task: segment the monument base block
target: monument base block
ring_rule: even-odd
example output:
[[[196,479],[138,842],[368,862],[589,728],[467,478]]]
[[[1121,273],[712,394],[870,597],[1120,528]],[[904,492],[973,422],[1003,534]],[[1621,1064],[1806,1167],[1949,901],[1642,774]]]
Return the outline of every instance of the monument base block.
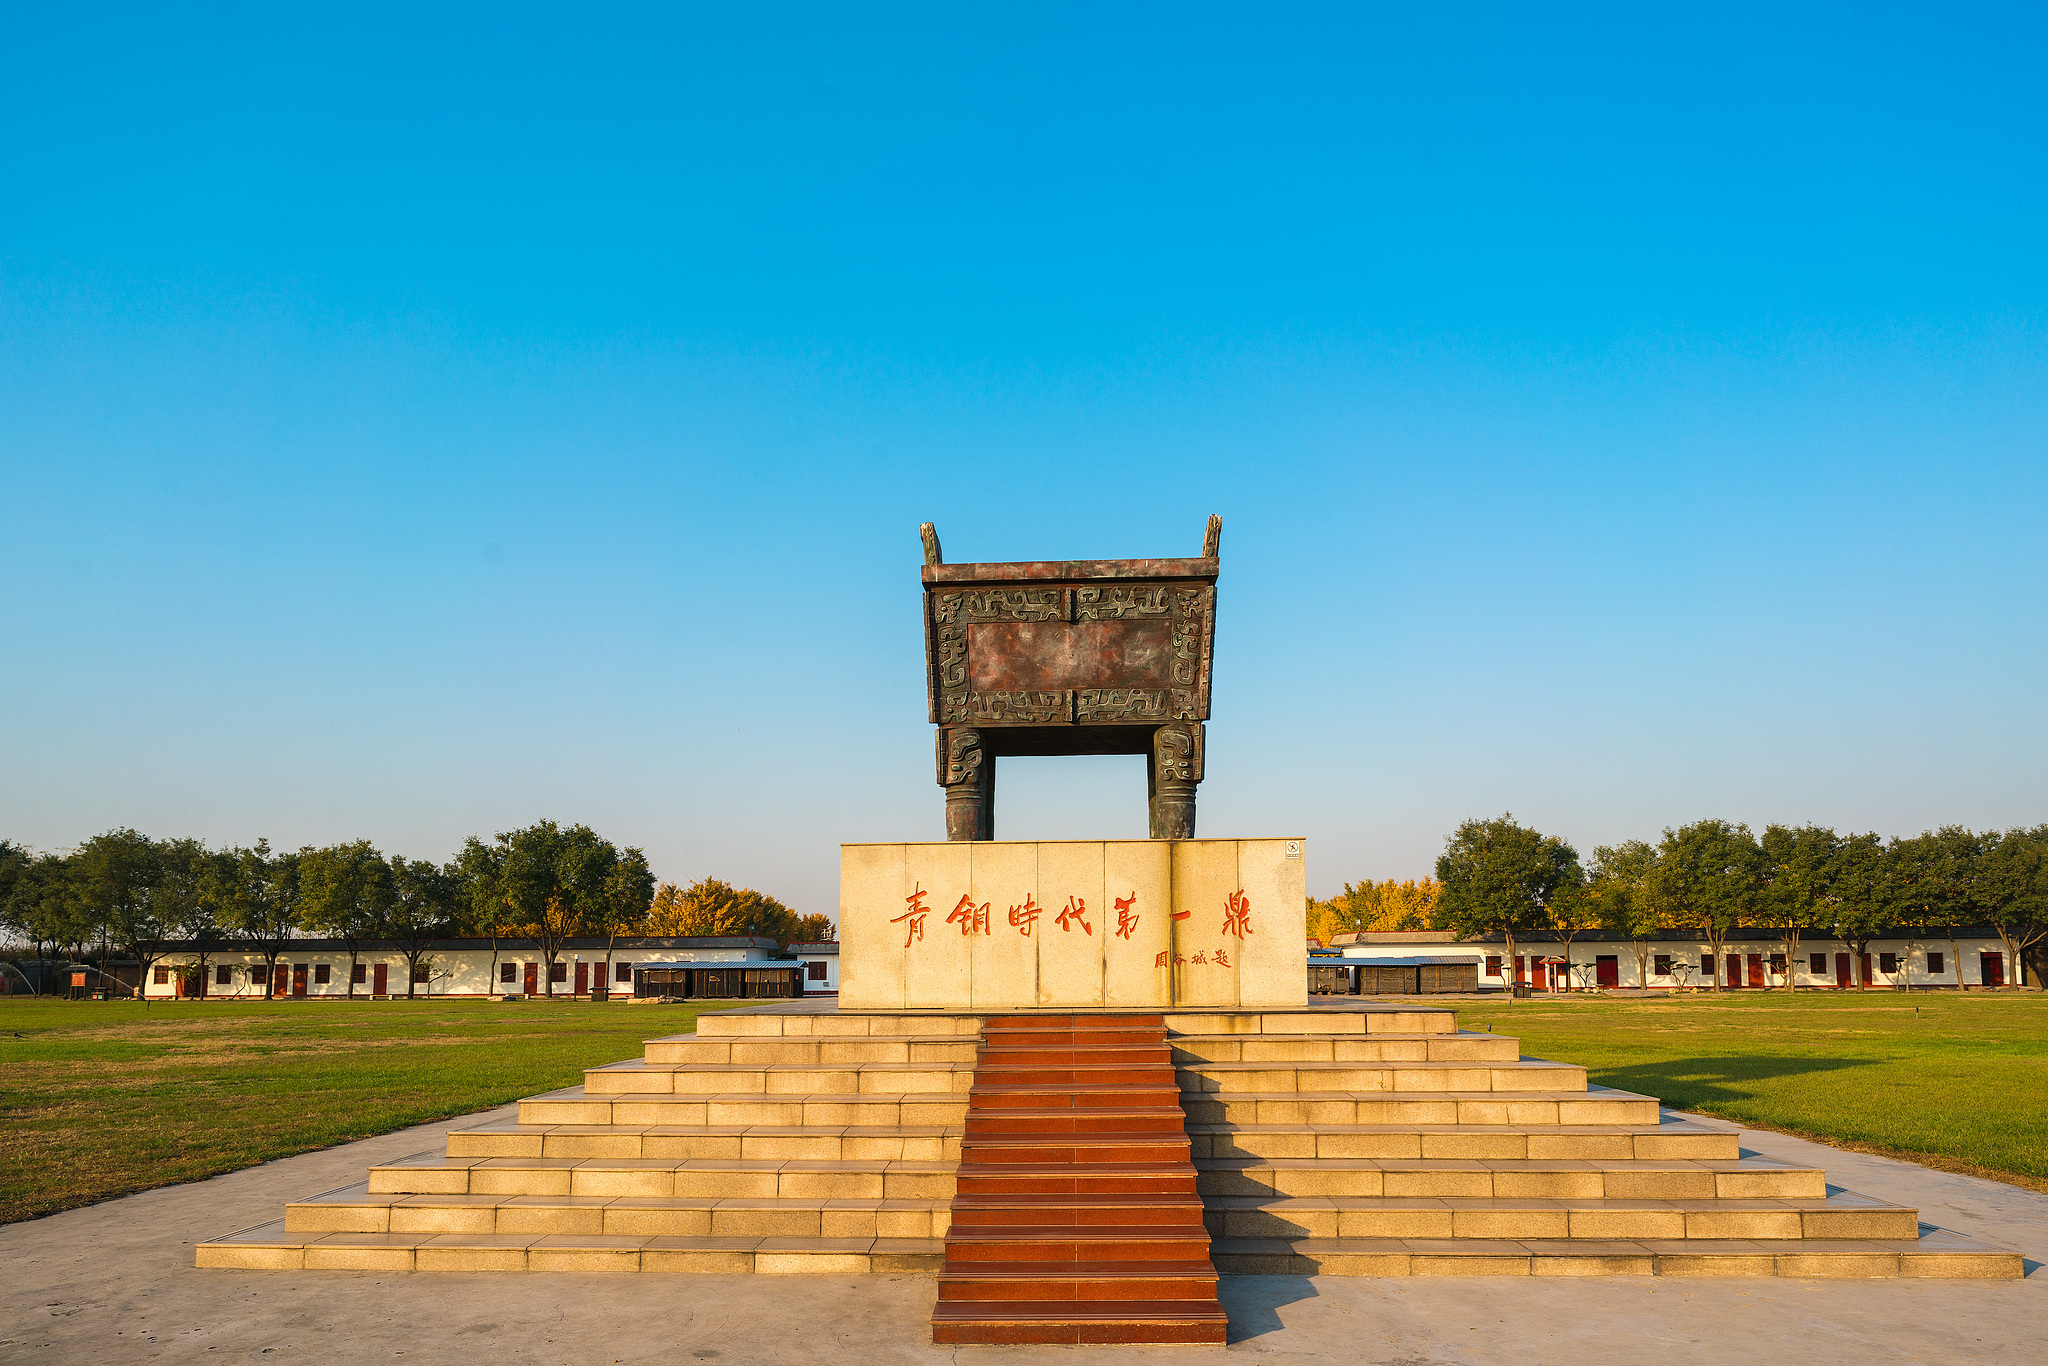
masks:
[[[1306,1004],[1304,839],[1262,839],[907,843],[842,845],[839,1005],[844,1009],[976,1009],[1268,1010]]]

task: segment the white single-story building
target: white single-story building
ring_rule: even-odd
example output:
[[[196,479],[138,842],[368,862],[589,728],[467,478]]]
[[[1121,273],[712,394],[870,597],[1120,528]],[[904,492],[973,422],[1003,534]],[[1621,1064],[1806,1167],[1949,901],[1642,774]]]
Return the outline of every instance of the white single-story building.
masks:
[[[1517,937],[1512,956],[1499,934],[1466,941],[1443,931],[1365,932],[1334,935],[1331,947],[1345,957],[1372,960],[1423,951],[1434,957],[1457,956],[1475,963],[1480,989],[1579,987],[1671,989],[1682,986],[1746,989],[1784,986],[1787,964],[1782,936],[1767,927],[1734,931],[1717,952],[1693,931],[1665,931],[1647,943],[1647,975],[1639,971],[1635,944],[1612,931],[1591,931],[1575,936],[1569,946],[1544,931]],[[1990,927],[1959,927],[1953,941],[1946,935],[1893,935],[1867,943],[1860,966],[1849,944],[1823,936],[1803,935],[1791,971],[1793,986],[1813,988],[1853,988],[1863,981],[1874,987],[1954,988],[1960,984],[1973,988],[2018,984],[2026,975],[2007,963],[2004,943]]]
[[[411,986],[417,996],[586,995],[602,987],[619,999],[632,995],[634,968],[641,963],[747,963],[788,962],[774,938],[761,937],[620,936],[615,942],[599,936],[565,939],[550,970],[535,940],[448,938],[432,940]],[[345,941],[294,937],[276,959],[276,995],[313,998],[405,997],[408,989],[408,959],[396,944],[383,940],[359,940],[353,964]],[[145,986],[147,998],[264,999],[268,970],[263,955],[236,941],[206,946],[203,984],[198,944],[178,944],[150,970]]]
[[[788,945],[787,953],[803,964],[804,992],[805,996],[834,995],[838,994],[838,944],[834,942],[804,942]]]

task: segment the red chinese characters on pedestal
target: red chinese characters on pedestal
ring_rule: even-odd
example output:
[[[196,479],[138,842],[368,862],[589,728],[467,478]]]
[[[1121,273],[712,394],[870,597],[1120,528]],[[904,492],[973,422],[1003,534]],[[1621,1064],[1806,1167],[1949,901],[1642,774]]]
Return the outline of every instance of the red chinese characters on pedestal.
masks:
[[[1230,894],[1226,900],[1226,914],[1222,929],[1222,933],[1235,935],[1241,939],[1253,932],[1249,922],[1250,903],[1241,889]]]
[[[1021,905],[1014,905],[1009,908],[1008,919],[1010,925],[1019,929],[1022,936],[1029,937],[1032,932],[1032,927],[1044,911],[1034,903],[1031,895],[1027,893],[1026,901]]]
[[[914,892],[905,898],[909,908],[904,915],[892,918],[891,923],[902,923],[907,921],[905,948],[914,940],[921,940],[924,936],[924,922],[931,909],[923,903],[927,894],[919,884]]]
[[[1118,917],[1115,933],[1118,937],[1130,940],[1140,918],[1132,909],[1137,898],[1134,890],[1130,895],[1124,898],[1112,898]]]
[[[1070,931],[1074,924],[1078,924],[1086,933],[1092,936],[1092,929],[1083,918],[1087,909],[1084,900],[1070,896],[1066,907],[1056,917],[1056,922],[1063,931]]]
[[[990,934],[990,903],[983,903],[978,906],[972,902],[971,896],[964,895],[947,918],[947,923],[959,923],[963,936],[977,933]]]

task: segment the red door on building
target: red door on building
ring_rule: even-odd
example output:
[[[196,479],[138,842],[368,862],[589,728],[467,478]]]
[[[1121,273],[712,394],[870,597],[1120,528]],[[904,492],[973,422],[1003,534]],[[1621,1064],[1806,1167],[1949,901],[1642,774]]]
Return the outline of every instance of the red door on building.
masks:
[[[1839,988],[1848,988],[1851,984],[1851,959],[1848,953],[1837,953],[1835,957],[1835,985]]]
[[[1527,986],[1525,957],[1517,955],[1514,959],[1514,986]]]
[[[1762,989],[1765,985],[1763,956],[1758,954],[1751,954],[1746,957],[1747,985],[1751,988]]]
[[[530,996],[538,993],[538,963],[528,962],[525,966],[523,986],[525,994]]]
[[[1986,987],[2002,987],[2004,983],[2003,954],[1988,952],[1981,955],[1980,970],[1982,985]]]
[[[1618,988],[1619,982],[1618,956],[1597,956],[1596,961],[1596,981],[1600,988]]]
[[[589,989],[589,965],[579,960],[575,965],[575,995],[586,995]]]
[[[1857,983],[1861,986],[1868,986],[1872,981],[1872,959],[1870,954],[1866,952],[1859,956],[1859,969],[1860,975]]]
[[[1547,988],[1547,969],[1541,957],[1531,957],[1529,967],[1531,978],[1531,986],[1537,990],[1543,990]]]
[[[1735,989],[1743,987],[1741,954],[1729,954],[1724,956],[1724,983],[1727,988]]]
[[[372,995],[388,995],[388,964],[380,963],[374,965],[373,972]]]
[[[296,997],[303,997],[307,994],[308,980],[308,965],[302,963],[293,965],[292,974],[292,995]]]

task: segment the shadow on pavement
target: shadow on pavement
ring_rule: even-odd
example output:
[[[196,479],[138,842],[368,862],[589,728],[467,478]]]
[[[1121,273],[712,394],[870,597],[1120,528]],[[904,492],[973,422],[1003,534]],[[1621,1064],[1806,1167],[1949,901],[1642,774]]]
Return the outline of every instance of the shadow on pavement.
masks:
[[[1277,1331],[1283,1326],[1277,1311],[1280,1307],[1319,1296],[1314,1283],[1308,1276],[1222,1276],[1219,1282],[1219,1298],[1230,1320],[1227,1342],[1232,1344]]]

